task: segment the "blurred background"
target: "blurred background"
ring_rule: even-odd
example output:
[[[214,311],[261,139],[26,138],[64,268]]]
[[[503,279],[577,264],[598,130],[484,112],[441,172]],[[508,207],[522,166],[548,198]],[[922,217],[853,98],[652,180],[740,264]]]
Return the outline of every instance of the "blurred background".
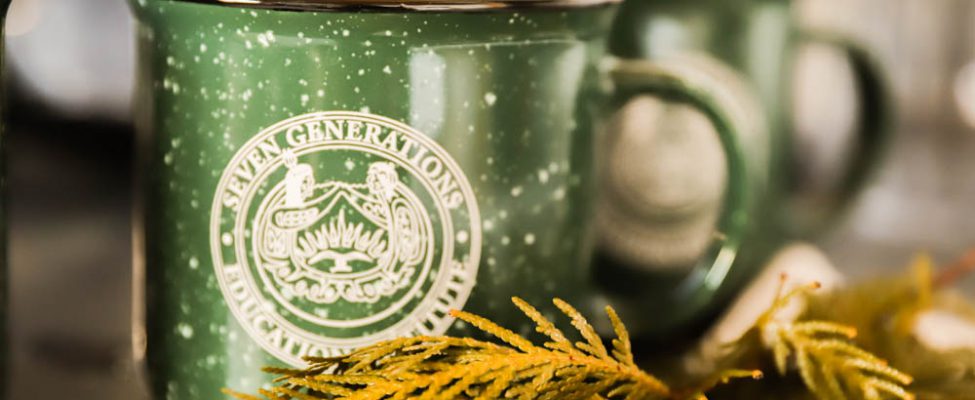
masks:
[[[6,66],[10,247],[11,399],[63,398],[66,392],[76,399],[142,399],[130,357],[131,212],[133,132],[128,101],[133,90],[134,45],[131,19],[124,0],[14,0],[7,22]],[[840,30],[862,41],[877,55],[891,79],[899,110],[895,136],[884,164],[843,221],[820,238],[818,243],[841,269],[855,277],[899,272],[914,252],[925,250],[947,263],[975,244],[975,12],[975,0],[802,0],[797,2],[797,18],[806,26]],[[850,132],[856,120],[856,102],[848,66],[840,54],[827,48],[806,47],[796,68],[794,104],[803,162],[812,169],[812,191],[831,187],[831,178],[849,146]],[[975,282],[968,278],[965,289],[975,296]]]

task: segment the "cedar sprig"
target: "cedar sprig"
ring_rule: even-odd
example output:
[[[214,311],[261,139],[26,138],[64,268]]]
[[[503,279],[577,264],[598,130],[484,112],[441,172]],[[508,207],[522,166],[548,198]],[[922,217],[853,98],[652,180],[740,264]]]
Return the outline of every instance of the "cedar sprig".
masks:
[[[888,365],[886,361],[856,346],[852,341],[858,335],[855,328],[831,322],[814,320],[796,322],[775,318],[798,297],[809,295],[811,291],[818,288],[818,284],[801,286],[785,295],[779,295],[771,307],[759,320],[757,327],[765,346],[771,350],[776,368],[781,375],[788,374],[790,361],[794,364],[804,384],[818,399],[831,400],[858,399],[877,400],[888,398],[903,399],[915,399],[914,395],[905,388],[912,383],[912,377]]]
[[[888,275],[813,297],[805,316],[814,319],[826,319],[856,327],[859,334],[856,340],[861,347],[890,361],[891,365],[914,377],[911,388],[918,398],[931,399],[975,399],[975,350],[968,348],[941,348],[920,340],[927,330],[940,328],[918,326],[918,318],[928,312],[935,312],[953,316],[970,324],[975,320],[975,304],[953,286],[975,271],[975,249],[971,249],[951,263],[939,268],[932,257],[924,252],[916,255],[905,273]],[[953,333],[962,339],[964,334]]]
[[[452,311],[451,315],[497,338],[500,344],[465,338],[437,337],[402,338],[376,344],[339,358],[308,358],[309,367],[301,370],[264,369],[279,376],[273,388],[259,390],[260,395],[273,400],[292,400],[344,399],[351,400],[412,399],[606,399],[638,400],[704,398],[701,391],[689,396],[683,396],[655,377],[641,370],[634,361],[628,332],[613,308],[606,309],[617,336],[608,348],[591,325],[580,312],[564,301],[555,298],[554,305],[570,319],[583,340],[574,342],[535,308],[519,298],[513,298],[514,304],[536,324],[536,331],[548,338],[540,346],[482,317],[461,311]],[[717,385],[728,379],[745,376],[756,377],[754,372],[730,371],[710,385]],[[261,400],[257,397],[226,391],[241,400]]]

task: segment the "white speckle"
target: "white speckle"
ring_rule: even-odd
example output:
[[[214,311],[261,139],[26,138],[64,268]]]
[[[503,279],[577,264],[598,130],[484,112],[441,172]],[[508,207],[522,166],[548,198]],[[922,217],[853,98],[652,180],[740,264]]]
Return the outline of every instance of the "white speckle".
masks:
[[[368,40],[363,44],[367,47],[370,47],[372,44],[372,42]]]
[[[554,191],[552,196],[554,200],[561,200],[565,198],[566,192],[565,188],[561,187]]]
[[[511,241],[510,237],[506,236],[503,236],[501,240],[501,244],[505,246],[509,245]]]
[[[259,34],[257,38],[258,42],[265,48],[269,47],[275,40],[273,31],[268,30],[264,33]]]
[[[549,172],[543,169],[538,171],[538,176],[539,182],[544,184],[548,182],[550,177]]]
[[[535,243],[536,239],[535,235],[533,234],[526,234],[524,240],[527,245],[532,245]]]
[[[194,331],[192,327],[185,323],[181,323],[177,325],[176,329],[180,336],[181,336],[185,339],[190,339],[194,336]]]
[[[386,65],[382,70],[385,74],[391,74],[392,71],[391,70],[390,66]]]
[[[174,158],[172,153],[166,153],[163,160],[165,164],[165,165],[169,166],[173,164],[173,158]]]
[[[386,30],[385,33],[386,36],[392,36],[392,32],[390,30]]]
[[[304,94],[300,96],[300,98],[302,106],[305,106],[310,100],[310,96],[306,94]]]
[[[198,268],[199,266],[199,260],[195,257],[191,257],[189,260],[189,267],[194,270]]]
[[[484,99],[488,106],[492,106],[496,103],[497,99],[497,97],[493,92],[489,92],[485,94]]]
[[[361,76],[365,74],[365,70],[363,69],[359,69],[357,73],[358,73],[359,76]]]
[[[201,53],[205,53],[207,51],[207,47],[206,44],[201,44],[199,49]]]
[[[523,187],[519,186],[517,186],[513,188],[512,187],[511,194],[514,197],[519,197],[523,192]]]
[[[318,90],[317,92],[317,96],[320,97],[324,97],[325,93],[325,91],[323,90]]]
[[[229,233],[224,233],[221,237],[221,241],[225,246],[229,246],[233,244],[233,236]]]
[[[347,37],[350,35],[350,31],[346,29],[342,31],[342,36]]]
[[[344,165],[346,168],[346,169],[351,171],[352,170],[355,168],[355,161],[354,163],[351,159],[347,159]]]
[[[494,226],[494,221],[490,219],[483,221],[483,228],[485,231],[489,231],[493,230]]]
[[[466,243],[469,239],[469,235],[467,231],[461,231],[457,233],[456,241],[462,244]]]

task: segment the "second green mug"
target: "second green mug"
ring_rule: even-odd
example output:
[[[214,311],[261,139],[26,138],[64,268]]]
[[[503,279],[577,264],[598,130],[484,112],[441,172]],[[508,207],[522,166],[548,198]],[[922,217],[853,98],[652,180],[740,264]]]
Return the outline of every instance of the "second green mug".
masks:
[[[769,254],[786,240],[807,237],[829,225],[844,210],[877,164],[889,128],[890,103],[879,71],[868,54],[850,41],[829,34],[801,32],[794,23],[791,2],[787,0],[625,0],[612,29],[609,52],[624,59],[649,60],[678,69],[702,82],[724,106],[736,124],[748,174],[748,190],[760,212],[748,215],[742,247],[734,259],[705,252],[708,244],[726,241],[722,230],[713,228],[713,222],[720,213],[722,188],[740,184],[726,178],[727,172],[722,164],[711,162],[717,142],[695,114],[664,103],[635,100],[615,118],[622,121],[604,137],[604,159],[615,161],[602,170],[603,197],[598,208],[600,219],[599,247],[594,271],[595,279],[608,288],[620,281],[631,282],[627,290],[612,289],[608,301],[618,306],[637,337],[662,337],[673,333],[675,328],[703,322],[761,266]],[[837,178],[837,191],[813,200],[796,192],[799,172],[790,119],[790,70],[798,45],[812,42],[833,45],[848,56],[859,92],[861,116],[858,121],[856,145],[843,176]],[[646,125],[646,114],[662,115],[653,126]],[[670,212],[660,213],[661,207],[647,207],[654,203],[670,205]],[[649,312],[659,317],[654,322],[639,317]],[[654,165],[653,174],[632,165]],[[645,155],[649,153],[671,157],[671,161]]]

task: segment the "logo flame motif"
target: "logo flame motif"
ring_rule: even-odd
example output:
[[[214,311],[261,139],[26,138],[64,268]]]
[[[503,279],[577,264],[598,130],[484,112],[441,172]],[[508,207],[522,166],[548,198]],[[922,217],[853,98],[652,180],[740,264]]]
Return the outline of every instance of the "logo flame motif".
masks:
[[[374,303],[409,286],[416,272],[431,255],[429,245],[433,241],[431,222],[419,200],[400,180],[395,166],[387,162],[370,163],[365,182],[316,181],[312,167],[307,164],[301,164],[293,153],[288,152],[284,157],[288,171],[284,180],[270,190],[267,199],[255,218],[258,225],[255,253],[259,264],[269,272],[275,283],[285,292],[317,304],[332,304],[340,300],[355,303]]]

